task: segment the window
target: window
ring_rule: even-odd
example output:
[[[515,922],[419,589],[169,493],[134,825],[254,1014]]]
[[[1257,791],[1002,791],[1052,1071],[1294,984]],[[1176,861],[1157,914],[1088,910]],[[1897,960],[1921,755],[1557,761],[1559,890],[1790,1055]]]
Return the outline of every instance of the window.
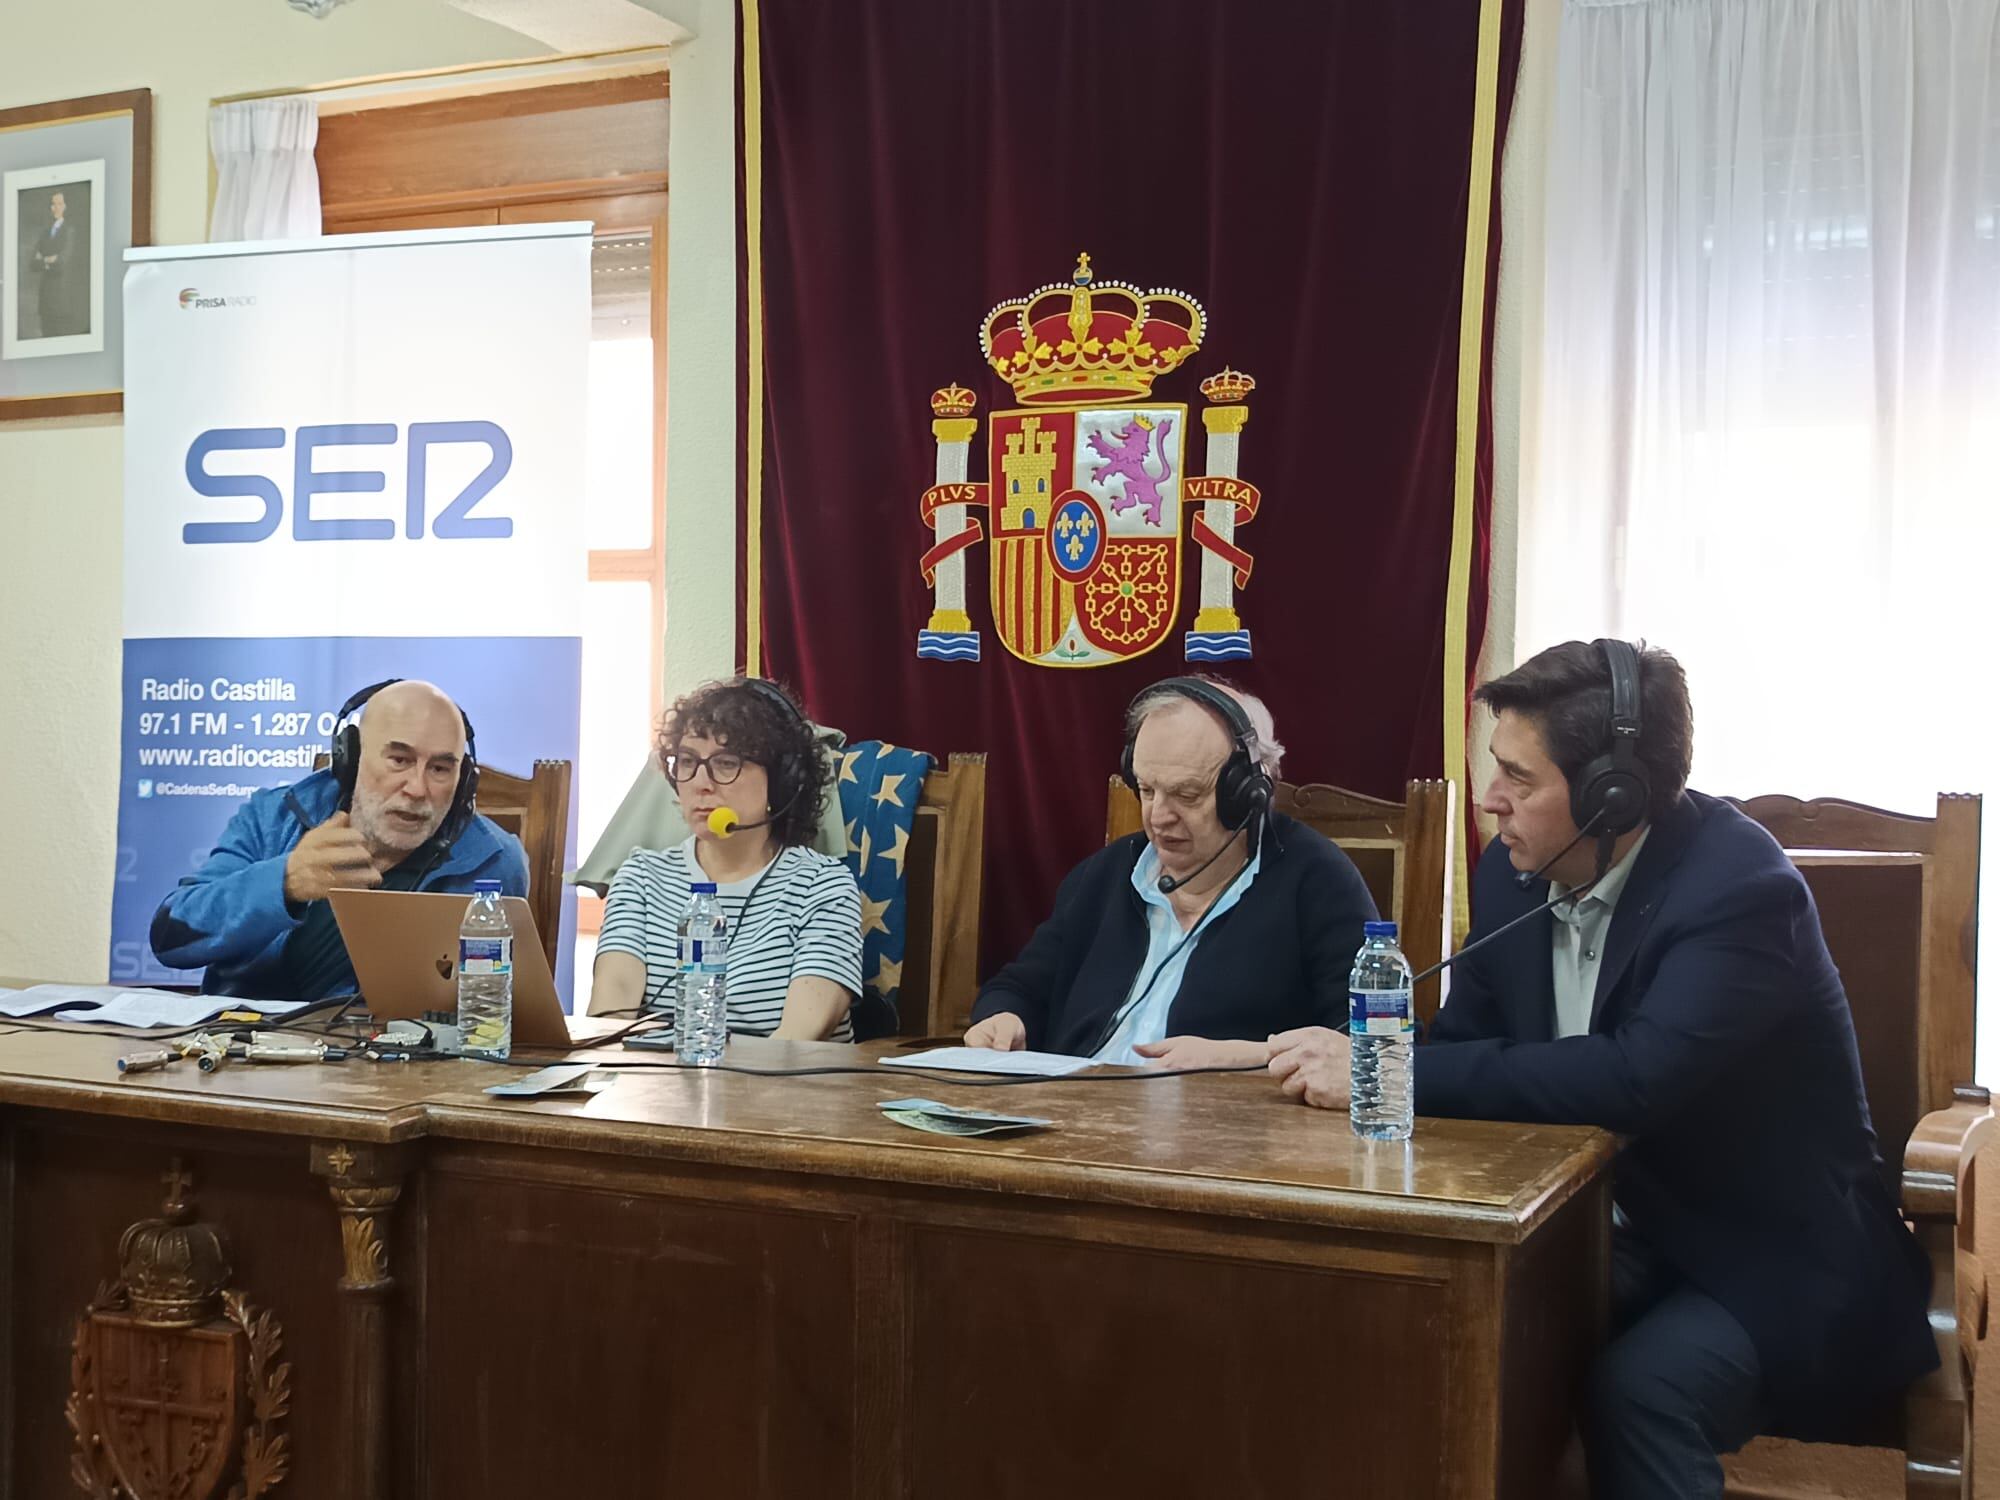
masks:
[[[573,786],[580,859],[594,844],[650,754],[652,727],[660,715],[664,629],[665,299],[667,80],[661,72],[325,115],[318,154],[326,233],[573,220],[594,222],[589,408],[583,442],[588,486],[580,494],[589,559],[582,625],[581,739]],[[576,902],[575,1006],[585,1010],[602,902],[584,892]]]

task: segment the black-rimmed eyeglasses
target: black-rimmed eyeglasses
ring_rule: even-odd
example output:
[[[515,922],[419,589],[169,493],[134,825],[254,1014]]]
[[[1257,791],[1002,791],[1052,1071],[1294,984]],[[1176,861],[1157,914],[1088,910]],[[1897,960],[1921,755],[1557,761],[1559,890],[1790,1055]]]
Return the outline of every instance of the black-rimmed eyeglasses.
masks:
[[[738,778],[746,762],[744,756],[724,749],[705,757],[691,752],[677,752],[667,757],[666,768],[670,780],[677,784],[689,783],[705,765],[708,769],[711,780],[718,786],[731,784]]]

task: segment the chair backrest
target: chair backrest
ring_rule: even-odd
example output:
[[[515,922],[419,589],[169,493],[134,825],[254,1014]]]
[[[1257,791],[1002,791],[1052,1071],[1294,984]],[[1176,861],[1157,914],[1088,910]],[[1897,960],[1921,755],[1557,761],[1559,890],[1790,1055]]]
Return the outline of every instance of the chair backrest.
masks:
[[[552,974],[556,972],[562,908],[562,894],[572,767],[566,760],[537,760],[531,775],[525,779],[481,763],[476,811],[522,841],[528,866],[529,888],[526,899],[537,926]],[[323,752],[315,758],[315,770],[327,768],[331,757]]]
[[[983,857],[986,755],[960,752],[951,754],[947,764],[935,766],[925,778],[905,861],[907,935],[897,1024],[903,1035],[933,1035],[962,1031],[967,1025],[978,982],[978,947],[983,894]]]
[[[1941,794],[1933,817],[1899,814],[1836,799],[1804,800],[1773,794],[1735,803],[1776,838],[1799,868],[1814,896],[1827,942],[1848,995],[1870,1108],[1887,1167],[1898,1171],[1905,1147],[1919,1119],[1952,1103],[1954,1085],[1971,1081],[1973,1071],[1980,796]]]
[[[1344,849],[1367,884],[1378,909],[1399,923],[1401,944],[1414,969],[1421,972],[1446,956],[1451,929],[1452,867],[1456,835],[1455,788],[1446,780],[1413,779],[1406,784],[1404,802],[1378,799],[1328,785],[1279,783],[1274,807],[1310,827]],[[1107,809],[1106,842],[1142,830],[1138,798],[1120,777],[1111,778]],[[1413,1000],[1419,1019],[1427,1023],[1440,1007],[1441,981],[1436,976],[1419,985]]]
[[[478,812],[521,840],[529,871],[528,905],[535,920],[552,973],[556,970],[563,905],[563,879],[573,767],[568,760],[536,760],[531,775],[524,778],[481,764],[477,803]]]

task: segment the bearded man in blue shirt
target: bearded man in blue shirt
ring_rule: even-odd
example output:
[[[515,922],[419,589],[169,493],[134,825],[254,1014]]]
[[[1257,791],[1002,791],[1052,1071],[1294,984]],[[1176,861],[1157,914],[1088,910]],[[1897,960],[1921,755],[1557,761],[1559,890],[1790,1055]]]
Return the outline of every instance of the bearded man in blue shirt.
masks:
[[[469,722],[450,697],[428,682],[392,680],[357,694],[341,711],[332,765],[291,785],[260,790],[234,816],[207,861],[164,899],[151,924],[151,943],[160,961],[173,968],[205,967],[204,992],[273,1000],[315,1000],[355,990],[353,969],[326,897],[336,887],[471,893],[476,879],[499,879],[504,894],[524,896],[528,887],[527,859],[518,840],[475,811],[477,769]],[[359,708],[359,724],[343,722]]]

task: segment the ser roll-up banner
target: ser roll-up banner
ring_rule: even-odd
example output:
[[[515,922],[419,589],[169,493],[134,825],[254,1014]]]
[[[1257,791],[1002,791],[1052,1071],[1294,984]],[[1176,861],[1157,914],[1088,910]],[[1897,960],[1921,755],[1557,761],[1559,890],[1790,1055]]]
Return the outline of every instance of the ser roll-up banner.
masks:
[[[430,679],[456,699],[474,725],[482,764],[525,775],[538,758],[577,759],[582,592],[585,578],[583,446],[590,314],[589,224],[552,224],[137,250],[127,253],[123,723],[110,976],[115,982],[191,982],[199,973],[162,967],[147,940],[153,913],[175,884],[204,861],[233,814],[256,789],[303,780],[328,750],[335,709],[356,689],[389,677]],[[568,995],[574,910],[566,914],[557,983]]]

